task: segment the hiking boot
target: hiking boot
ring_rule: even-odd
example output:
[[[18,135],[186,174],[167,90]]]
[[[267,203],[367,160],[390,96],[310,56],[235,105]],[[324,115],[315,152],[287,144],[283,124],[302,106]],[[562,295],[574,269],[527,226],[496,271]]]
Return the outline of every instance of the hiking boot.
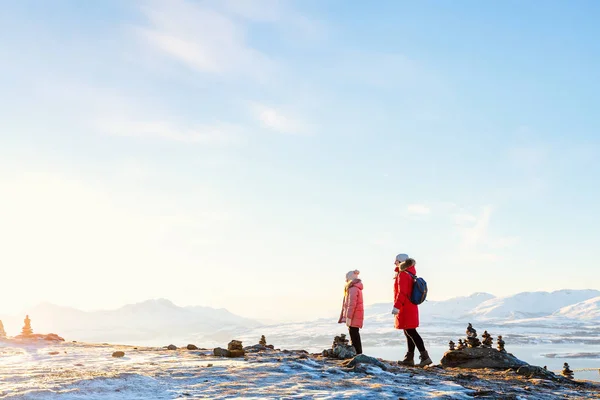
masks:
[[[425,351],[420,354],[420,363],[417,365],[420,367],[424,367],[433,363],[433,362],[429,356],[427,351]]]
[[[414,366],[414,352],[407,352],[403,360],[398,363],[405,366]]]

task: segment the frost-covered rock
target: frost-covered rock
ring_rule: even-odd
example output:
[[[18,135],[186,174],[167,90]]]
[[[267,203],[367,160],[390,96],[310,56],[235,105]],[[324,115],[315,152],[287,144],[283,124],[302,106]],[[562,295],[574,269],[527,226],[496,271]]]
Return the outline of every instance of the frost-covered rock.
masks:
[[[476,348],[466,348],[462,350],[449,351],[445,353],[441,361],[441,365],[445,367],[474,368],[488,368],[499,369],[518,368],[528,364],[509,353],[499,351],[495,349],[478,347]]]
[[[387,367],[384,363],[373,357],[368,356],[361,354],[348,361],[344,362],[344,367],[354,367],[359,364],[371,364],[376,366],[380,368],[385,371]]]

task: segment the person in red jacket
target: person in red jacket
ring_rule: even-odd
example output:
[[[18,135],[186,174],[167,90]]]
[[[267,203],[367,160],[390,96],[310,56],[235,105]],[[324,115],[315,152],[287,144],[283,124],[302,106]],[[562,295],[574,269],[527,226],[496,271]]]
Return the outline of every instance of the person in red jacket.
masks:
[[[364,317],[364,307],[362,291],[363,289],[363,283],[358,277],[361,271],[355,270],[353,271],[349,271],[346,275],[346,283],[344,293],[343,305],[338,323],[344,323],[348,326],[351,342],[358,354],[362,354],[362,347],[359,329],[363,327]]]
[[[423,367],[432,363],[432,361],[425,348],[424,343],[416,328],[419,327],[419,313],[418,306],[414,304],[410,301],[410,296],[414,282],[412,277],[409,273],[416,275],[415,260],[404,254],[398,254],[395,261],[396,269],[395,267],[394,302],[394,306],[392,312],[395,316],[395,328],[403,330],[407,340],[408,350],[404,360],[399,363],[408,366],[414,366],[414,357],[415,347],[420,351],[420,362],[418,366]]]

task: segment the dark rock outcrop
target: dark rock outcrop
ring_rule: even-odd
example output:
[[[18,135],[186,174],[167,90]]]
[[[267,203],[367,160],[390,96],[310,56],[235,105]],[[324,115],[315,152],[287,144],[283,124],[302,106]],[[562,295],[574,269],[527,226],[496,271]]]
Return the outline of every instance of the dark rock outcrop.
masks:
[[[126,356],[124,355],[126,354],[122,351],[116,351],[112,353],[112,357],[119,358]]]
[[[187,346],[187,350],[198,350],[198,347],[192,344],[188,344]]]
[[[518,368],[528,364],[509,353],[499,351],[495,349],[478,347],[476,348],[466,348],[462,350],[450,351],[445,353],[441,361],[441,365],[445,367],[472,368],[486,368],[499,369]]]

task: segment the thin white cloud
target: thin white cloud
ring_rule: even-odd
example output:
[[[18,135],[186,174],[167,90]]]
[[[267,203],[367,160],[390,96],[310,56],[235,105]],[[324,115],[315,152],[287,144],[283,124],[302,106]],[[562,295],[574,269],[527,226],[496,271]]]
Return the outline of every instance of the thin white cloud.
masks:
[[[252,111],[255,119],[260,122],[261,125],[267,129],[283,133],[307,133],[307,127],[298,119],[289,115],[290,114],[280,110],[263,104],[254,104],[252,107]]]
[[[141,38],[162,54],[169,57],[198,72],[239,77],[250,77],[260,80],[268,79],[274,68],[274,62],[265,54],[250,45],[246,38],[246,30],[244,24],[238,23],[224,12],[202,5],[181,0],[173,0],[168,2],[154,1],[141,9],[148,22],[143,26],[139,26],[136,30]]]
[[[409,214],[418,215],[428,215],[431,213],[431,209],[427,206],[422,204],[411,204],[407,206],[407,211]]]
[[[461,256],[475,261],[490,262],[502,261],[503,255],[497,251],[509,248],[515,245],[519,240],[517,236],[504,237],[490,234],[490,223],[493,212],[493,208],[490,204],[483,207],[479,215],[474,215],[463,213],[458,214],[454,216],[461,242],[458,250]]]

